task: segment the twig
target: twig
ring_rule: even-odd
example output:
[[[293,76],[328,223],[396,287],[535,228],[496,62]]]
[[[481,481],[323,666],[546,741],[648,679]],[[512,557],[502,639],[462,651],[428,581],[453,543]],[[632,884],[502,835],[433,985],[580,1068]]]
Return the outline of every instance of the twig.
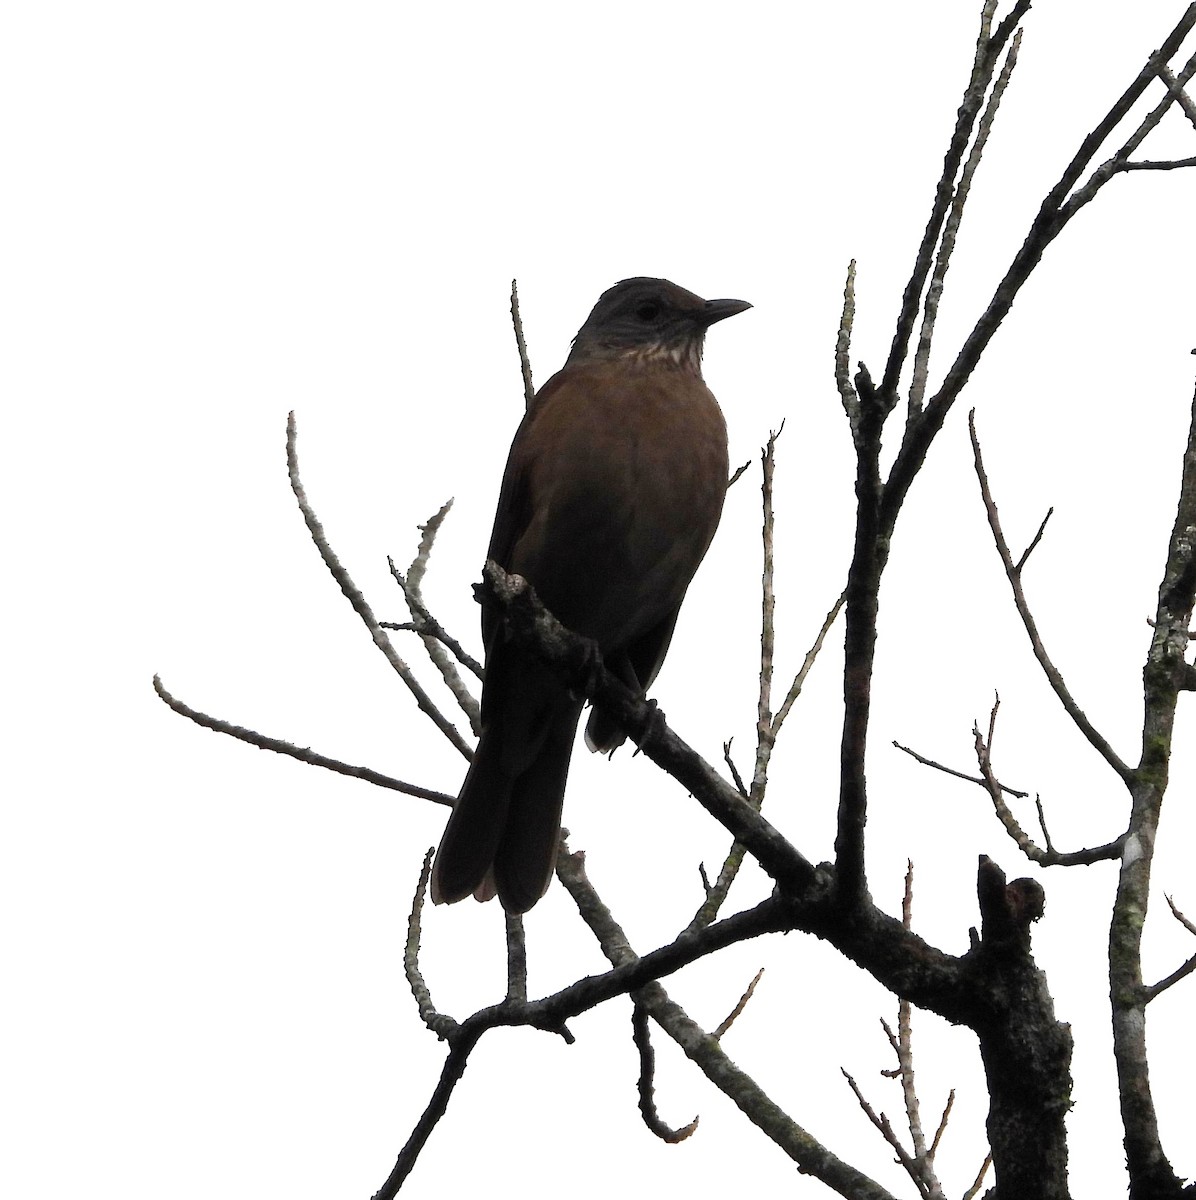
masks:
[[[431,847],[426,854],[414,897],[409,919],[403,959],[405,973],[421,1019],[428,1028],[442,1040],[449,1038],[458,1029],[458,1024],[453,1018],[441,1013],[436,1009],[418,963],[420,945],[422,913],[435,850]]]
[[[974,453],[974,465],[991,531],[1013,593],[1016,607],[1029,637],[1034,654],[1063,707],[1079,730],[1093,747],[1121,778],[1128,783],[1133,770],[1124,763],[1074,700],[1061,675],[1047,653],[1028,605],[1019,574],[1015,566],[1001,527],[998,511],[992,496],[975,427],[975,409],[969,413],[969,431]]]
[[[950,1091],[938,1124],[928,1155],[932,1158],[936,1155],[947,1126],[954,1103],[956,1094],[954,1087]]]
[[[836,343],[835,358],[835,377],[842,404],[848,417],[854,440],[859,423],[859,398],[850,376],[850,356],[851,336],[855,313],[855,292],[856,260],[852,259],[849,263],[844,291],[843,305]]]
[[[771,734],[774,743],[779,735],[780,729],[799,695],[829,632],[841,611],[846,600],[846,589],[839,596],[826,615],[813,644],[809,648],[784,700],[772,723]]]
[[[656,1105],[654,1089],[655,1067],[655,1054],[652,1046],[649,1027],[649,1008],[633,995],[632,1023],[633,1041],[639,1057],[640,1068],[637,1080],[638,1106],[645,1124],[652,1133],[666,1143],[676,1144],[690,1137],[698,1129],[699,1119],[696,1115],[688,1124],[678,1128],[671,1127],[661,1119]]]
[[[973,1183],[964,1194],[962,1200],[973,1200],[978,1193],[983,1183],[984,1178],[992,1163],[991,1150],[986,1156],[976,1177]]]
[[[452,807],[456,797],[390,777],[366,767],[354,766],[295,745],[219,719],[193,709],[167,691],[156,674],[152,684],[160,698],[175,712],[206,728],[235,738],[257,747],[294,758],[309,765],[320,767],[347,776],[360,779],[378,786]]]
[[[724,760],[730,771],[734,782],[740,793],[746,800],[749,796],[749,792],[731,755],[732,738],[723,744]]]
[[[747,988],[734,1008],[715,1030],[712,1035],[716,1040],[720,1040],[743,1011],[755,992],[764,972],[764,968],[760,968],[750,982]]]
[[[926,757],[909,747],[894,740],[891,745],[905,753],[921,764],[962,780],[982,786],[986,786],[987,782],[983,776],[973,776]],[[1009,787],[998,782],[998,786],[1007,794],[1016,798],[1027,798],[1030,793]]]
[[[974,176],[980,162],[1002,98],[1016,63],[1021,41],[1021,29],[1014,34],[1000,73],[993,86],[955,190],[936,254],[934,268],[924,299],[923,316],[915,358],[908,407],[908,421],[913,422],[921,411],[929,373],[929,361],[936,319],[946,276]],[[991,13],[986,10],[985,28],[991,20]]]
[[[1035,535],[1019,559],[1014,568],[1015,573],[1020,576],[1029,557],[1041,540],[1045,531],[1048,522],[1054,511],[1054,507],[1050,506]]]
[[[798,1165],[800,1170],[817,1178],[842,1195],[850,1195],[865,1200],[894,1200],[889,1192],[831,1152],[777,1106],[750,1077],[731,1061],[719,1044],[673,1000],[660,983],[654,982],[636,992],[636,999],[716,1087],[739,1107],[745,1116]],[[586,875],[583,856],[563,850],[558,859],[558,874],[611,964],[620,966],[639,961],[623,930],[595,892]]]
[[[751,465],[751,460],[748,460],[735,469],[728,481],[726,486],[728,490],[746,471]]]
[[[310,534],[330,572],[370,633],[373,640],[411,692],[420,708],[433,722],[450,743],[456,747],[467,760],[472,758],[472,751],[459,732],[443,715],[415,677],[410,668],[395,649],[388,635],[380,626],[369,604],[331,548],[322,526],[307,498],[300,479],[297,452],[297,429],[295,415],[293,411],[288,415],[287,432],[287,454],[288,470],[292,488]]]
[[[1148,1003],[1172,986],[1196,971],[1196,954],[1193,954],[1187,961],[1169,975],[1155,984],[1144,989],[1144,1002]]]
[[[971,77],[958,113],[956,122],[937,187],[932,208],[905,292],[880,390],[882,395],[895,397],[901,373],[916,320],[918,308],[952,202],[956,180],[1001,52],[1018,22],[1030,7],[1029,0],[1019,0],[995,32],[990,32],[993,6],[985,4]]]
[[[403,592],[414,621],[411,625],[379,622],[382,629],[412,629],[419,634],[425,649],[468,720],[474,733],[480,733],[480,705],[462,679],[453,660],[453,656],[480,679],[483,673],[481,665],[466,652],[457,640],[449,635],[429,611],[417,586],[411,583],[411,573],[406,577],[397,569],[392,558],[387,558],[391,574]]]
[[[1191,4],[1163,43],[1078,149],[1057,183],[1045,197],[1018,252],[919,420],[908,428],[885,485],[880,524],[882,533],[892,533],[905,497],[947,415],[1022,287],[1045,251],[1083,204],[1092,199],[1116,169],[1116,157],[1106,171],[1098,168],[1084,193],[1067,198],[1098,150],[1174,54],[1196,24],[1196,4]],[[909,286],[881,392],[896,385],[916,307],[937,235],[937,215],[940,203],[945,207],[954,173],[951,162],[969,104],[964,103],[936,202],[936,210],[927,227],[917,265]],[[1173,101],[1171,92],[1120,152],[1127,156]],[[994,39],[1007,32],[1028,6],[1020,2],[1003,21]]]
[[[505,913],[505,927],[507,946],[507,1000],[514,1002],[527,1002],[527,955],[525,934],[523,920],[520,914]]]
[[[1066,211],[1068,217],[1092,200],[1103,184],[1118,173],[1141,168],[1131,165],[1130,156],[1157,124],[1177,99],[1186,113],[1187,108],[1182,101],[1187,98],[1182,88],[1196,73],[1196,54],[1185,63],[1178,77],[1173,76],[1166,64],[1171,53],[1178,49],[1177,44],[1171,51],[1157,51],[1142,73],[1169,80],[1168,93],[1149,113],[1116,153],[1096,168],[1087,182],[1073,194],[1061,211]],[[1181,26],[1187,23],[1188,32],[1196,22],[1189,19],[1196,10],[1196,5],[1190,5],[1186,16],[1181,21]],[[1151,169],[1167,169],[1162,166]]]
[[[900,1164],[922,1192],[917,1164],[902,1144],[886,1115],[875,1111],[864,1096],[855,1079],[846,1069],[841,1067],[841,1071],[864,1113],[894,1151]]]
[[[1196,924],[1185,916],[1177,906],[1174,901],[1173,897],[1166,895],[1165,899],[1174,917],[1178,921],[1192,934],[1196,936]]]
[[[514,278],[511,283],[510,308],[519,357],[524,390],[525,408],[530,409],[534,399],[535,391],[532,374],[521,318],[517,287],[517,282]]]

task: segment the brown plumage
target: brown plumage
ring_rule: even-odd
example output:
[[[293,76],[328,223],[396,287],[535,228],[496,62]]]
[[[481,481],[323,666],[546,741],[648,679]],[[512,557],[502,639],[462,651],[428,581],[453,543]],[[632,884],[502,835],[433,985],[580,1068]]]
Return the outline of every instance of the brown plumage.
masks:
[[[503,479],[488,557],[531,583],[548,609],[568,628],[597,642],[606,666],[639,691],[647,690],[660,669],[685,592],[712,539],[720,517],[729,470],[725,422],[699,370],[704,335],[710,324],[751,307],[741,300],[706,301],[664,279],[625,279],[604,293],[578,334],[565,367],[540,389],[515,435]],[[573,740],[583,704],[531,656],[507,642],[500,616],[484,610],[482,622],[486,656],[479,745],[437,853],[431,884],[434,902],[454,902],[471,893],[484,900],[497,893],[507,912],[524,912],[535,904],[551,882]],[[625,736],[600,710],[592,711],[586,738],[592,750],[609,751]]]

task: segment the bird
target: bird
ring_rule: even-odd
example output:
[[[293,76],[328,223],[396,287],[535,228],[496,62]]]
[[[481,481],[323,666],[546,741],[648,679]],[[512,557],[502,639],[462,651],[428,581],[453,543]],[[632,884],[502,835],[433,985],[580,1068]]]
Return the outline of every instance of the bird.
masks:
[[[641,696],[661,669],[687,589],[715,534],[729,480],[726,420],[700,372],[704,338],[710,325],[753,307],[740,299],[707,300],[663,278],[636,277],[619,282],[603,293],[577,333],[564,366],[537,391],[515,434],[502,481],[487,558],[530,583],[543,603],[564,626],[596,643],[604,664]],[[546,893],[555,867],[567,775],[584,702],[528,651],[511,644],[498,611],[483,605],[482,628],[485,656],[479,742],[438,848],[430,884],[434,904],[497,897],[508,914],[525,913]],[[591,751],[611,752],[626,736],[599,707],[588,719],[586,740]]]

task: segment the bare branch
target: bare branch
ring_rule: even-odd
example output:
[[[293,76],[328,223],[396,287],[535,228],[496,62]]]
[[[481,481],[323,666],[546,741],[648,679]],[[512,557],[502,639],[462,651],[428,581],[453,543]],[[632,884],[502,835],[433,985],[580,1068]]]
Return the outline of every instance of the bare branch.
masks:
[[[894,1200],[889,1192],[837,1157],[788,1116],[759,1086],[727,1057],[720,1044],[671,999],[661,984],[655,981],[635,993],[636,999],[718,1089],[728,1096],[758,1128],[787,1154],[804,1172],[817,1177],[840,1194],[863,1200]],[[590,884],[584,869],[584,856],[563,849],[558,859],[558,875],[577,905],[580,915],[594,934],[608,960],[618,968],[640,961],[624,932]]]
[[[1120,165],[1118,169],[1123,172],[1142,171],[1168,171],[1196,166],[1196,156],[1183,159],[1171,160],[1140,160],[1128,161]]]
[[[936,190],[932,208],[905,292],[880,390],[883,396],[895,396],[915,323],[919,304],[929,276],[942,229],[952,202],[955,182],[964,156],[972,139],[972,131],[989,88],[997,60],[1016,24],[1030,7],[1029,0],[1019,0],[995,32],[991,32],[992,8],[986,4],[982,17],[971,76],[962,101]]]
[[[784,701],[772,723],[771,734],[774,743],[779,734],[780,729],[799,695],[829,632],[842,609],[846,599],[846,591],[843,591],[827,613],[814,642],[807,652],[801,666],[792,683]]]
[[[724,760],[740,793],[746,800],[749,796],[749,792],[731,756],[732,738],[723,744]]]
[[[983,1185],[984,1178],[992,1164],[992,1155],[990,1151],[986,1156],[973,1183],[964,1194],[962,1200],[972,1200],[979,1193],[980,1189]]]
[[[1073,722],[1093,747],[1123,780],[1129,782],[1133,770],[1124,763],[1074,700],[1061,675],[1047,653],[1028,605],[1019,576],[1001,527],[998,511],[992,496],[984,466],[973,411],[969,412],[969,431],[973,448],[975,469],[991,531],[1013,593],[1016,607],[1029,637],[1033,651],[1058,698]]]
[[[929,361],[936,319],[946,276],[974,176],[979,164],[1003,96],[1016,63],[1022,32],[1018,29],[1008,49],[1003,66],[990,94],[953,196],[936,254],[934,268],[924,299],[923,316],[915,358],[908,407],[908,421],[913,421],[921,411],[929,373]],[[986,7],[980,42],[986,38],[991,16]]]
[[[676,1144],[690,1137],[698,1129],[699,1119],[696,1115],[687,1125],[673,1129],[661,1119],[656,1105],[654,1092],[655,1060],[648,1023],[649,1017],[649,1007],[633,996],[632,1026],[633,1038],[640,1060],[640,1070],[637,1082],[639,1108],[645,1124],[654,1135],[667,1143]]]
[[[411,573],[406,577],[397,569],[392,558],[387,558],[391,574],[403,592],[414,621],[412,625],[395,625],[385,622],[379,623],[383,629],[412,629],[420,635],[425,649],[470,723],[475,735],[480,733],[480,705],[461,678],[449,653],[480,679],[483,673],[481,665],[467,653],[457,640],[449,635],[432,615],[423,600],[419,588],[411,583]]]
[[[864,1113],[894,1151],[900,1164],[918,1187],[920,1192],[924,1193],[917,1164],[901,1143],[886,1115],[882,1113],[878,1114],[866,1099],[853,1076],[841,1067],[841,1071]]]
[[[734,1008],[715,1030],[712,1035],[716,1040],[720,1040],[733,1024],[738,1017],[744,1010],[752,997],[764,973],[763,967],[758,970]]]
[[[1196,595],[1196,394],[1194,390],[1176,513],[1159,590],[1151,643],[1143,669],[1143,726],[1140,763],[1129,782],[1132,803],[1126,846],[1119,873],[1109,937],[1110,988],[1114,1046],[1131,1194],[1148,1191],[1180,1193],[1181,1183],[1165,1157],[1157,1118],[1147,1061],[1146,1002],[1176,980],[1172,977],[1151,989],[1143,984],[1141,944],[1149,908],[1150,878],[1162,804],[1167,789],[1177,701],[1189,667],[1184,658]],[[1175,975],[1184,977],[1186,965]],[[1190,7],[1196,22],[1195,3]]]
[[[1054,511],[1054,507],[1050,506],[1035,535],[1019,559],[1014,569],[1016,574],[1020,576],[1028,559],[1043,537],[1047,524]]]
[[[960,779],[983,787],[987,786],[987,782],[983,776],[972,776],[926,757],[914,750],[894,740],[891,744],[914,759],[921,764]],[[998,781],[998,785],[1004,793],[1017,798],[1027,798],[1030,793],[1008,787]]]
[[[414,1166],[428,1139],[447,1109],[448,1103],[457,1084],[463,1076],[470,1054],[484,1030],[480,1027],[475,1030],[460,1029],[453,1038],[451,1048],[429,1102],[399,1155],[395,1165],[384,1184],[374,1195],[373,1200],[393,1200]]]
[[[321,523],[308,501],[300,479],[297,452],[297,429],[295,415],[292,411],[288,416],[287,433],[287,457],[290,482],[310,534],[330,572],[370,633],[373,640],[411,692],[420,708],[433,722],[450,743],[456,747],[467,760],[472,758],[472,751],[459,732],[443,715],[418,681],[407,664],[397,652],[385,630],[381,628],[370,606],[330,546]]]
[[[1153,74],[1170,80],[1168,94],[1146,116],[1135,131],[1115,154],[1095,169],[1088,181],[1078,189],[1063,207],[1069,217],[1094,198],[1100,187],[1116,174],[1136,168],[1130,166],[1130,156],[1157,125],[1163,116],[1176,100],[1180,100],[1180,107],[1186,109],[1181,100],[1187,98],[1182,88],[1196,73],[1196,54],[1191,57],[1182,69],[1178,78],[1171,74],[1165,63],[1170,56],[1160,51],[1153,57]],[[1188,12],[1189,17],[1196,6],[1190,6]],[[1152,63],[1148,63],[1146,71],[1151,71]]]
[[[1068,196],[1104,142],[1156,77],[1160,66],[1167,63],[1196,24],[1196,4],[1191,4],[1163,43],[1082,144],[1061,177],[1042,202],[1023,243],[921,417],[907,431],[885,486],[880,523],[881,531],[891,534],[905,497],[947,415],[1020,290],[1049,245],[1083,204],[1094,197],[1116,168],[1096,171],[1085,195]],[[970,102],[961,107],[957,128],[915,270],[906,291],[903,309],[881,392],[895,388],[942,218],[967,136],[960,135],[979,103],[969,88]],[[1001,48],[995,44],[1002,31],[1007,33],[1029,5],[1019,3],[1007,16],[993,39],[994,54]],[[1131,138],[1120,152],[1126,159],[1139,142]],[[1159,116],[1174,99],[1170,92],[1159,109]]]
[[[746,471],[752,465],[749,459],[735,469],[728,481],[727,486],[728,490]]]
[[[836,343],[835,362],[835,375],[838,391],[854,437],[859,423],[859,398],[850,378],[850,356],[851,336],[855,313],[855,292],[856,260],[852,259],[849,263],[844,291],[843,305]]]
[[[418,963],[420,945],[422,913],[435,850],[431,847],[426,854],[414,897],[409,920],[403,959],[405,973],[421,1019],[428,1028],[442,1040],[449,1038],[458,1029],[458,1024],[453,1018],[441,1013],[436,1009]]]
[[[1196,924],[1185,916],[1180,910],[1175,903],[1173,897],[1167,895],[1165,899],[1174,917],[1192,934],[1196,936]]]
[[[511,283],[510,309],[520,362],[524,390],[525,408],[530,410],[535,396],[535,389],[521,318],[517,288],[517,282],[514,278]]]
[[[929,1155],[932,1159],[937,1152],[949,1121],[950,1114],[953,1108],[956,1093],[954,1087],[950,1091],[929,1150]]]
[[[414,628],[421,636],[425,650],[468,719],[475,735],[480,734],[480,705],[463,681],[451,656],[481,679],[481,666],[466,653],[457,640],[449,635],[432,615],[423,599],[422,584],[437,534],[453,503],[450,498],[420,529],[421,537],[416,555],[405,576],[395,568],[394,560],[388,556],[389,569],[402,591],[415,624]],[[389,628],[387,622],[381,622],[383,628]]]
[[[1171,92],[1195,129],[1196,127],[1196,102],[1183,90],[1183,86],[1165,63],[1160,65],[1158,72],[1160,78]]]
[[[1172,986],[1196,971],[1196,954],[1193,954],[1187,961],[1165,978],[1157,983],[1145,989],[1144,1002],[1148,1003]]]
[[[507,1000],[514,1002],[527,1002],[527,949],[522,914],[504,913],[507,948]]]
[[[347,776],[360,779],[378,786],[452,807],[456,797],[390,777],[366,767],[354,766],[295,745],[219,719],[193,709],[167,691],[156,674],[152,684],[158,695],[173,711],[206,728],[235,738],[257,747],[294,758],[309,765],[317,766]]]
[[[775,515],[772,502],[776,443],[784,428],[784,422],[777,431],[771,431],[766,445],[761,452],[762,472],[762,531],[763,559],[761,589],[761,644],[757,709],[757,747],[751,794],[753,803],[758,807],[762,803],[767,777],[767,769],[773,743],[771,736],[771,694],[775,640],[774,550],[773,545]]]

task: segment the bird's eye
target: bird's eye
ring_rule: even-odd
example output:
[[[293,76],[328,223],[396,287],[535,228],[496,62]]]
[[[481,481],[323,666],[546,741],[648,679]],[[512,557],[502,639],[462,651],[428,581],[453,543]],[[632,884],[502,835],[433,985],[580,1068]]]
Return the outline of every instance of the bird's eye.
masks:
[[[638,319],[646,323],[656,320],[660,313],[660,305],[655,302],[646,302],[637,307],[635,314]]]

